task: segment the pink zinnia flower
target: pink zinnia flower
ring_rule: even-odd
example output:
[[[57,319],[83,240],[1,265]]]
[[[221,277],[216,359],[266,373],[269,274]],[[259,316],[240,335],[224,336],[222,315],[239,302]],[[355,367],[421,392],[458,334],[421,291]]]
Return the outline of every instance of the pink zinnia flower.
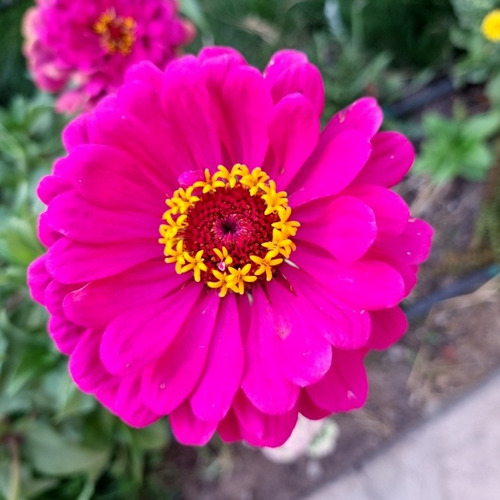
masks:
[[[432,230],[425,222],[411,217],[406,203],[388,188],[401,181],[413,162],[414,152],[406,138],[397,132],[378,132],[383,116],[374,98],[362,98],[333,117],[321,133],[319,120],[325,95],[320,74],[301,52],[283,51],[274,55],[263,74],[247,65],[238,51],[207,47],[197,57],[187,56],[170,63],[164,72],[145,62],[132,68],[117,95],[105,98],[91,113],[80,116],[66,128],[63,138],[69,154],[55,163],[53,174],[41,180],[37,193],[49,208],[40,216],[39,235],[49,250],[29,267],[29,283],[33,297],[50,311],[49,332],[60,351],[70,356],[69,367],[75,383],[132,426],[145,426],[168,414],[174,435],[183,443],[204,445],[217,430],[224,441],[243,440],[258,446],[280,446],[290,434],[300,413],[313,420],[362,406],[368,393],[363,358],[370,349],[385,349],[402,336],[408,324],[398,304],[415,285],[418,265],[428,257]]]
[[[62,94],[55,105],[59,111],[68,112],[91,108],[104,96],[115,91],[123,82],[124,73],[129,66],[142,60],[148,60],[162,68],[172,59],[176,57],[180,46],[189,42],[194,36],[194,27],[188,22],[177,17],[177,0],[36,0],[37,5],[27,11],[23,24],[23,30],[25,38],[24,51],[30,71],[37,86],[45,91]]]

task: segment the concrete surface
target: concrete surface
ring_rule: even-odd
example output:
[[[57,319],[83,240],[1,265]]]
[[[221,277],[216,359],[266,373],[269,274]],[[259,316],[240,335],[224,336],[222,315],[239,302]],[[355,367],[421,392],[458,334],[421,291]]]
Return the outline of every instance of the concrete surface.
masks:
[[[500,373],[497,373],[484,384],[419,427],[406,435],[364,465],[322,488],[304,500],[500,500]]]

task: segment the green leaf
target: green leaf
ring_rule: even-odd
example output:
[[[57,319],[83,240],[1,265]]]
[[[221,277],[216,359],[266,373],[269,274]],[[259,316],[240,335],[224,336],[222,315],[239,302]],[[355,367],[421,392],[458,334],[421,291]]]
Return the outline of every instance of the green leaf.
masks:
[[[39,473],[56,476],[66,476],[83,473],[95,478],[99,476],[108,464],[110,457],[110,445],[104,444],[98,448],[92,448],[86,447],[72,441],[45,423],[34,421],[27,431],[24,446],[24,453]]]
[[[212,35],[211,30],[203,11],[200,6],[198,0],[181,0],[179,9],[181,13],[189,19],[206,35],[210,36]]]
[[[138,429],[131,429],[133,440],[137,447],[144,450],[151,450],[160,449],[166,446],[170,440],[170,435],[168,426],[165,420],[161,420],[147,427]]]

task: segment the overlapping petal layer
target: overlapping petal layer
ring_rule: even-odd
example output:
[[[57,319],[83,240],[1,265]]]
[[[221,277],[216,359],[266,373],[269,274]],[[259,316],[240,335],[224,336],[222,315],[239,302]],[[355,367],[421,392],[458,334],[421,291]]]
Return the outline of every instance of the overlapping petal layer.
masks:
[[[130,425],[144,426],[168,414],[175,437],[186,444],[205,444],[217,430],[225,441],[245,440],[255,446],[278,446],[287,439],[300,413],[313,420],[362,406],[367,396],[367,379],[362,361],[369,349],[385,349],[402,336],[407,322],[398,305],[415,284],[417,269],[429,253],[432,230],[425,222],[411,218],[406,202],[388,188],[402,179],[413,161],[413,149],[405,137],[393,132],[377,132],[383,117],[375,99],[363,98],[333,117],[321,133],[319,121],[325,95],[319,74],[303,54],[287,50],[275,55],[263,74],[248,66],[236,50],[213,47],[171,63],[164,73],[146,62],[132,67],[121,90],[70,124],[63,135],[68,155],[56,163],[52,174],[41,181],[38,194],[49,207],[40,219],[40,236],[48,251],[30,266],[28,279],[33,298],[46,306],[52,316],[48,329],[58,348],[70,357],[70,371],[78,387],[92,394]],[[267,207],[258,220],[273,223],[269,254],[261,253],[244,269],[243,261],[228,275],[227,266],[235,265],[229,254],[217,248],[221,261],[204,261],[203,253],[181,253],[188,224],[182,211],[192,214],[203,193],[206,200],[217,200],[217,189],[239,193],[234,205],[226,205],[221,228],[242,241],[260,228],[245,224],[242,235],[232,226],[237,209],[240,224],[244,206]],[[211,271],[224,279],[241,279],[241,286],[221,290],[201,278]],[[191,228],[190,245],[205,228]],[[240,260],[245,246],[234,243]],[[159,244],[160,225],[167,234]],[[165,214],[165,199],[172,208]],[[181,250],[167,247],[173,241]]]

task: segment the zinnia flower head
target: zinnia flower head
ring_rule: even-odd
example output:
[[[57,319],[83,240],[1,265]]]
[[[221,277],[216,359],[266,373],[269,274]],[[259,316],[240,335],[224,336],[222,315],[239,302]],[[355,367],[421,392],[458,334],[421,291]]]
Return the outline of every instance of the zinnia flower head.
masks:
[[[482,22],[481,26],[481,30],[485,38],[490,41],[495,42],[500,42],[500,9],[494,9],[486,15]]]
[[[402,179],[415,159],[408,139],[396,132],[378,132],[383,116],[374,98],[362,98],[333,117],[323,131],[319,130],[324,94],[320,73],[299,51],[276,52],[263,74],[248,65],[235,50],[211,47],[169,63],[164,73],[147,62],[132,67],[117,94],[103,99],[94,110],[75,119],[62,135],[69,154],[55,163],[53,173],[42,180],[37,191],[48,210],[40,216],[39,234],[48,251],[31,265],[28,278],[33,297],[50,311],[49,332],[58,348],[70,357],[69,368],[75,383],[132,426],[145,426],[168,414],[174,435],[183,443],[204,445],[217,430],[224,441],[244,440],[255,446],[280,446],[289,436],[300,413],[311,420],[362,406],[368,393],[363,358],[370,349],[385,349],[402,336],[408,324],[398,304],[415,285],[418,266],[428,255],[432,230],[425,222],[411,217],[406,203],[389,188]]]
[[[45,91],[62,94],[57,103],[57,109],[65,113],[93,107],[102,97],[116,90],[123,81],[124,73],[129,66],[142,60],[148,60],[162,68],[177,55],[180,46],[191,41],[194,35],[194,26],[178,17],[176,0],[149,0],[145,2],[140,0],[36,0],[36,6],[28,10],[22,25],[25,38],[24,51],[30,71],[37,86]]]

